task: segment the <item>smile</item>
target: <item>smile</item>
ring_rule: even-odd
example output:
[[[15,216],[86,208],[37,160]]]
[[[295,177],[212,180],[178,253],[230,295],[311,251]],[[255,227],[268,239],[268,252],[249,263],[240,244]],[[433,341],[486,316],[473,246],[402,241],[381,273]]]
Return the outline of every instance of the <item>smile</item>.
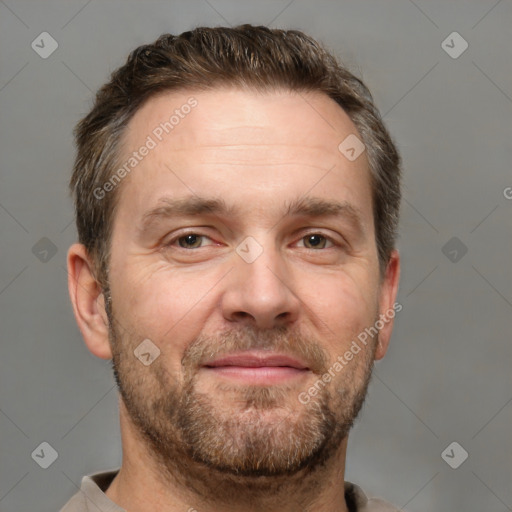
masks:
[[[288,380],[306,375],[310,372],[309,368],[301,361],[294,357],[283,354],[270,354],[266,352],[251,351],[222,356],[203,365],[202,369],[213,375],[252,384],[277,384]]]

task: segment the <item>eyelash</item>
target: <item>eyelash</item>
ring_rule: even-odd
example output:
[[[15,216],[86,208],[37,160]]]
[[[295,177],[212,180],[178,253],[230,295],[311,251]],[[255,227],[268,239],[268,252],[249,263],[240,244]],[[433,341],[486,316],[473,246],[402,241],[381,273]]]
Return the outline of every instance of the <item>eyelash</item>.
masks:
[[[319,251],[341,246],[341,244],[332,238],[319,232],[312,231],[303,235],[300,239],[301,240],[309,236],[316,235],[320,236],[332,244],[332,247],[326,247],[321,249],[317,249],[304,247],[304,249],[311,251]],[[190,235],[195,235],[199,237],[208,238],[211,240],[207,235],[196,232],[190,232],[186,233],[183,233],[173,238],[167,243],[166,242],[165,247],[171,247],[182,238],[184,238]],[[202,246],[195,248],[187,248],[178,246],[177,249],[181,249],[185,251],[190,251],[200,249],[204,247]]]

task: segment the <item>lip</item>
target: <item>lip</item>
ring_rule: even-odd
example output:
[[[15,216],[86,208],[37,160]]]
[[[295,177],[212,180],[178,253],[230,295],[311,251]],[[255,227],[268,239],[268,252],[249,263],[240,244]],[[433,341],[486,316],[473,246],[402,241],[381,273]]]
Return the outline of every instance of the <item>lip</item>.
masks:
[[[249,351],[225,355],[203,365],[202,369],[217,376],[238,381],[245,384],[275,384],[295,378],[303,376],[309,373],[309,369],[306,364],[294,357],[286,354],[262,352],[260,351]]]
[[[226,355],[205,364],[204,366],[209,368],[228,367],[232,366],[252,368],[267,367],[287,367],[302,370],[308,370],[308,366],[298,359],[286,354],[274,353],[270,354],[260,351],[249,351]]]

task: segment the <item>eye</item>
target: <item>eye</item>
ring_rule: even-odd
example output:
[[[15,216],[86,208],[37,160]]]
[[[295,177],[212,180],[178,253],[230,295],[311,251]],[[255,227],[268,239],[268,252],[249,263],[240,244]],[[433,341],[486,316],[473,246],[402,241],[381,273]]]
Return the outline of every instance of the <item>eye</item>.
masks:
[[[203,245],[202,243],[203,239],[210,239],[206,235],[202,235],[197,233],[190,233],[177,237],[170,241],[167,245],[170,246],[174,245],[176,241],[181,248],[188,249],[194,249],[202,247]]]
[[[180,248],[189,250],[196,249],[209,245],[213,245],[212,241],[208,236],[197,233],[187,233],[172,239],[166,245],[169,247],[176,246],[176,242]],[[304,244],[304,248],[311,250],[318,250],[327,249],[337,245],[331,238],[321,234],[322,233],[309,233],[300,239]],[[205,243],[208,239],[211,243]]]
[[[311,233],[304,236],[301,240],[303,240],[307,249],[312,249],[312,250],[329,248],[335,245],[331,239],[319,233]],[[326,247],[326,243],[332,244],[328,247]]]

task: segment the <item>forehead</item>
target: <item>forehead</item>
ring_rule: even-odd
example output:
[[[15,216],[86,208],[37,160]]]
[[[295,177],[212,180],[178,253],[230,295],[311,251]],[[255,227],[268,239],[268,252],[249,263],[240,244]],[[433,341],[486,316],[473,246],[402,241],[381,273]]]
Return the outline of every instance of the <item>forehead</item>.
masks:
[[[123,138],[125,148],[136,148],[141,141],[141,136],[151,135],[156,141],[176,150],[199,145],[240,144],[279,143],[293,146],[312,147],[323,150],[326,157],[330,154],[336,157],[339,138],[358,131],[349,117],[337,103],[321,92],[294,92],[286,90],[267,92],[229,88],[219,88],[207,91],[177,91],[161,93],[149,99],[136,113],[130,121]]]
[[[296,199],[314,187],[315,195],[334,196],[344,192],[346,196],[338,199],[367,203],[371,196],[368,164],[365,153],[354,161],[349,161],[337,148],[348,135],[359,133],[344,110],[325,94],[316,92],[300,93],[288,91],[264,92],[226,88],[206,91],[176,91],[163,93],[149,99],[136,113],[127,126],[122,143],[122,161],[127,162],[133,153],[144,147],[151,147],[129,173],[121,185],[120,208],[136,222],[148,208],[156,206],[159,198],[164,195],[177,197],[197,194],[224,197],[228,203],[235,199],[249,207],[254,206],[255,198],[264,211],[268,206],[264,200]]]

